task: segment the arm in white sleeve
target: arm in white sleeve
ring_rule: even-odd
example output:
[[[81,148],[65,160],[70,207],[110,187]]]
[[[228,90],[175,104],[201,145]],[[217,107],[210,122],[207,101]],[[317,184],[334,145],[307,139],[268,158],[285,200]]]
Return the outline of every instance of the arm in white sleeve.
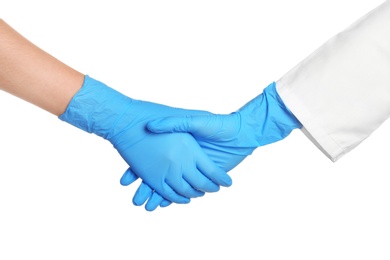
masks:
[[[303,125],[302,130],[317,147],[334,162],[357,146],[382,124],[390,115],[390,1],[387,1],[366,15],[325,43],[280,79],[276,85],[279,94],[285,104]]]

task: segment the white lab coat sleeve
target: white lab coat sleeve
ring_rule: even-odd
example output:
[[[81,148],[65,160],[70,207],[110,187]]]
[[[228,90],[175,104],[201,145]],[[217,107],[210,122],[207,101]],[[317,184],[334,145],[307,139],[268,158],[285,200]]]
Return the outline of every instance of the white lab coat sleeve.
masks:
[[[387,1],[376,8],[328,41],[296,66],[276,82],[277,91],[286,105],[302,124],[302,130],[313,143],[327,156],[334,162],[353,149],[365,139],[390,116],[390,1]]]

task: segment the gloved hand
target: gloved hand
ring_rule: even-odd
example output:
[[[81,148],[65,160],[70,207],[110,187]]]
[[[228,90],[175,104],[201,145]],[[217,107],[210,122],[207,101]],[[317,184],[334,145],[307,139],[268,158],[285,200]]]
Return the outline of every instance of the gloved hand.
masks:
[[[220,115],[209,114],[203,115],[178,116],[158,119],[151,121],[147,124],[147,128],[154,133],[183,133],[187,132],[192,134],[209,157],[220,167],[226,171],[231,170],[255,150],[257,147],[267,145],[283,139],[290,134],[292,130],[301,127],[301,124],[287,108],[277,93],[275,83],[271,83],[262,93],[235,112],[230,114]],[[133,198],[139,204],[148,200],[146,205],[148,210],[153,210],[159,206],[168,206],[170,203],[157,195],[143,182]],[[131,174],[125,173],[122,177],[121,181],[122,185],[129,185],[132,181]]]
[[[214,192],[219,190],[220,186],[231,186],[231,179],[225,171],[215,165],[206,155],[191,135],[186,133],[156,135],[146,130],[146,123],[153,119],[170,116],[181,116],[189,114],[208,114],[207,112],[201,111],[179,109],[149,102],[132,99],[96,80],[86,75],[82,87],[72,99],[66,110],[59,118],[87,132],[96,134],[111,142],[130,167],[125,174],[131,174],[132,178],[140,177],[149,187],[168,200],[177,203],[188,203],[191,198],[202,196],[206,192]]]

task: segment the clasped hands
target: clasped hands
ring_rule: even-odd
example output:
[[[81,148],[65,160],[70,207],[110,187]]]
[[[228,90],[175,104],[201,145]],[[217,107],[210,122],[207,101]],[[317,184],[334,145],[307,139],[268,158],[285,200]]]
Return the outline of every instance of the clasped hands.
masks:
[[[258,147],[278,141],[286,137],[292,130],[301,126],[299,122],[286,107],[276,92],[275,83],[270,84],[262,93],[233,113],[220,115],[210,113],[206,111],[180,109],[145,101],[136,100],[128,97],[100,82],[86,75],[83,86],[71,101],[66,110],[59,118],[87,132],[95,134],[111,142],[114,147],[129,166],[121,178],[120,183],[124,185],[129,185],[139,178],[143,179],[133,198],[133,203],[139,206],[145,204],[145,209],[152,212],[159,206],[164,207],[174,203],[189,203],[191,198],[201,197],[208,192],[217,192],[221,186],[227,187],[232,184],[232,180],[227,173],[241,162]]]

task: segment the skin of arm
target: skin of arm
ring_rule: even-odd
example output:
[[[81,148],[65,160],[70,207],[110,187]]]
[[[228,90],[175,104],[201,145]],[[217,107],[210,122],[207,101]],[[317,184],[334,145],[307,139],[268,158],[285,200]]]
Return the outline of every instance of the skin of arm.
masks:
[[[29,41],[7,24],[4,20],[0,19],[0,89],[37,106],[57,116],[61,115],[65,110],[70,101],[77,91],[81,88],[85,75],[75,70],[44,51]]]

